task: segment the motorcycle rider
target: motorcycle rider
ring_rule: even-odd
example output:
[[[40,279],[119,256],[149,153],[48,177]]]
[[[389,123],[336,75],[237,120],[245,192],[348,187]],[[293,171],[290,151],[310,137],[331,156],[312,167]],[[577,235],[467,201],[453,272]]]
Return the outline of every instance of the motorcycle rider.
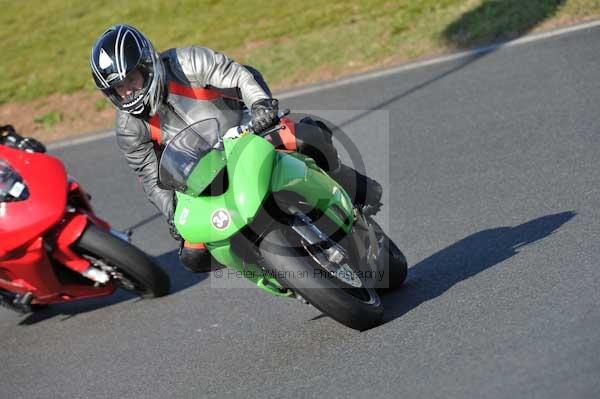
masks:
[[[240,65],[225,55],[208,48],[195,46],[169,49],[159,54],[147,37],[134,27],[122,23],[111,27],[101,34],[92,47],[90,63],[95,84],[117,109],[116,128],[117,143],[131,168],[137,173],[147,197],[162,213],[169,223],[171,236],[180,241],[180,260],[189,271],[210,271],[210,258],[203,244],[184,242],[177,232],[173,220],[175,196],[173,192],[161,188],[158,179],[158,161],[160,151],[180,130],[193,123],[204,119],[217,118],[222,131],[245,122],[245,106],[249,106],[253,130],[261,133],[279,124],[277,100],[272,99],[270,91],[260,73],[251,67]],[[312,157],[333,178],[339,182],[365,211],[374,213],[379,209],[382,190],[378,183],[341,163],[332,142],[331,131],[323,122],[308,117],[292,125],[286,135],[274,135],[273,145],[300,152]]]

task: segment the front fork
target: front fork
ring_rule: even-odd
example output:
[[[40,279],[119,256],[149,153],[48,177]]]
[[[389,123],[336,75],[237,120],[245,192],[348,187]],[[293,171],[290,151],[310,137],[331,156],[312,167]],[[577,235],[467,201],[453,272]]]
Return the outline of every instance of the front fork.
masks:
[[[307,250],[316,261],[333,276],[337,276],[348,271],[344,265],[350,261],[350,254],[344,247],[319,230],[309,217],[296,208],[290,210],[295,214],[291,227],[302,239],[307,246]],[[369,270],[376,272],[379,268],[380,254],[380,246],[373,227],[362,213],[354,208],[354,224],[346,236],[352,243],[356,250],[356,254],[360,265],[366,264]],[[312,253],[308,247],[316,247],[325,257]]]
[[[67,212],[63,220],[55,231],[47,248],[52,257],[68,268],[100,284],[105,284],[110,280],[110,276],[104,271],[91,264],[89,260],[72,250],[71,246],[81,237],[90,222],[108,231],[113,235],[127,242],[130,242],[131,231],[123,232],[111,228],[109,224],[95,215],[90,202],[91,196],[85,192],[77,182],[73,179],[69,179]]]
[[[98,226],[107,230],[113,235],[126,242],[130,242],[131,235],[131,231],[122,232],[112,228],[106,223],[92,214],[75,212],[76,213],[68,213],[64,220],[56,231],[52,240],[53,244],[46,245],[52,257],[68,268],[99,284],[106,284],[110,279],[109,273],[97,267],[84,257],[72,249],[72,245],[81,237],[89,223],[93,223]]]

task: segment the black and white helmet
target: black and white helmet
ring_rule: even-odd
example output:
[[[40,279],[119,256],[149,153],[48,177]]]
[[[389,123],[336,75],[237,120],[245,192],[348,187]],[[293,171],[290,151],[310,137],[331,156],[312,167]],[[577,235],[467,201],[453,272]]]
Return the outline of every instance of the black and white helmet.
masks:
[[[96,86],[103,92],[119,110],[141,117],[147,117],[155,114],[165,91],[164,68],[158,54],[151,43],[141,32],[129,25],[119,24],[111,27],[102,34],[93,45],[90,57],[90,63]],[[135,71],[139,71],[143,77],[143,83],[125,97],[119,94],[116,89]]]

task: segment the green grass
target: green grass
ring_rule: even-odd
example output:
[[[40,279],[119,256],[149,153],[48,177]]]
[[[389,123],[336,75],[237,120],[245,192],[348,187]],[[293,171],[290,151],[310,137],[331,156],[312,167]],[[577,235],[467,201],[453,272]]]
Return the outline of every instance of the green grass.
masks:
[[[228,54],[240,62],[253,65],[263,71],[269,83],[277,87],[289,86],[376,65],[405,60],[437,52],[515,37],[551,20],[584,18],[600,15],[600,0],[432,0],[394,1],[390,0],[330,1],[305,0],[297,2],[257,0],[221,1],[176,1],[138,0],[94,2],[57,0],[31,1],[0,0],[0,50],[0,103],[31,100],[57,92],[62,93],[94,89],[88,65],[89,50],[96,37],[109,25],[120,22],[131,23],[148,35],[159,49],[192,44],[208,46]]]
[[[34,117],[34,122],[42,125],[46,128],[50,128],[56,124],[62,121],[62,114],[56,111],[52,111],[45,114],[37,116]]]
[[[102,97],[94,102],[94,109],[98,112],[99,112],[107,108],[110,104],[107,98],[106,97]]]

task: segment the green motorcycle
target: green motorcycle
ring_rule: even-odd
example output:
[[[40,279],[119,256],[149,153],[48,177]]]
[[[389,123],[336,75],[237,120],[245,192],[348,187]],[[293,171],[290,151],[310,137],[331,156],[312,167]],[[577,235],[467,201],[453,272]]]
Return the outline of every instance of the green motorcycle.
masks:
[[[277,150],[265,137],[285,127],[281,125],[260,135],[253,133],[250,125],[240,126],[221,133],[217,119],[209,119],[192,124],[178,133],[165,148],[160,159],[159,179],[162,186],[176,191],[177,203],[174,220],[180,235],[188,242],[205,244],[214,259],[239,276],[249,279],[261,289],[277,296],[296,298],[313,306],[344,325],[359,330],[372,328],[381,322],[384,310],[379,296],[380,292],[400,287],[406,277],[407,263],[403,254],[371,217],[366,216],[356,207],[342,187],[317,166],[314,160],[299,153]]]

